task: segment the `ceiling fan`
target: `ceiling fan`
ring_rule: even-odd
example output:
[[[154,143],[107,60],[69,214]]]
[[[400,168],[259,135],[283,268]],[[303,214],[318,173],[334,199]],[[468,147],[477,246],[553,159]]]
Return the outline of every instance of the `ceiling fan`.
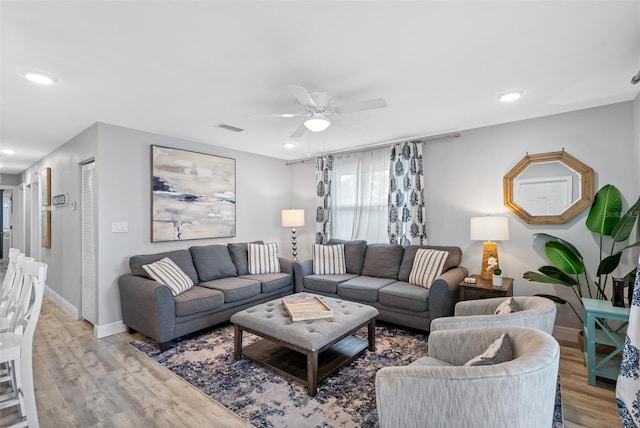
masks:
[[[305,114],[289,114],[277,115],[283,117],[300,117],[304,116],[304,120],[291,135],[290,138],[296,138],[301,136],[308,130],[315,132],[321,132],[328,128],[331,123],[332,117],[339,115],[361,111],[386,107],[388,103],[382,98],[377,98],[349,103],[337,106],[333,106],[330,94],[320,92],[314,93],[309,93],[304,87],[298,86],[288,86],[289,90],[293,95],[305,108]]]

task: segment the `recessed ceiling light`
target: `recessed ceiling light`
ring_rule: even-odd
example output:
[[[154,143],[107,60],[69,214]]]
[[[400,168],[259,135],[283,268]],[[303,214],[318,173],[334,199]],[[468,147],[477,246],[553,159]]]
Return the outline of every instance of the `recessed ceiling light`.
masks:
[[[514,101],[520,98],[523,94],[523,92],[519,91],[510,91],[499,96],[499,100],[502,102],[506,102],[505,103]]]
[[[49,76],[39,72],[26,71],[22,73],[24,77],[33,82],[44,85],[49,85],[53,84],[56,80]]]
[[[15,151],[10,149],[4,149],[0,150],[0,152],[7,155],[11,155],[15,154]]]
[[[296,144],[293,142],[285,142],[284,144],[283,142],[283,147],[288,149],[292,149],[296,147]]]

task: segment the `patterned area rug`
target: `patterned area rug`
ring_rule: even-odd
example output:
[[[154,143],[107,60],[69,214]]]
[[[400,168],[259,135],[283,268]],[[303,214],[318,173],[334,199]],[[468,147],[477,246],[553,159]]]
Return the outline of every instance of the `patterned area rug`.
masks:
[[[226,324],[205,333],[188,336],[176,342],[170,350],[160,353],[155,341],[148,339],[130,343],[135,347],[175,373],[253,425],[259,427],[378,427],[375,397],[375,373],[382,367],[407,364],[427,354],[427,336],[384,325],[376,326],[376,353],[365,351],[352,362],[319,383],[317,395],[313,398],[308,396],[306,388],[250,361],[245,360],[235,361],[233,355],[233,325]],[[561,405],[557,406],[554,427],[562,427],[562,416]],[[243,336],[245,345],[259,339],[247,333]],[[366,327],[357,332],[357,336],[366,339]]]

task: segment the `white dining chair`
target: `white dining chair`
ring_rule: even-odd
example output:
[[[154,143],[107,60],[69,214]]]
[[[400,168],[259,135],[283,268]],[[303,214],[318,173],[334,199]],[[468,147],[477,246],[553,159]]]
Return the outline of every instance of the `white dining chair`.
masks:
[[[23,288],[30,290],[22,293],[17,312],[16,320],[12,325],[12,331],[0,333],[0,363],[8,363],[14,392],[0,396],[0,409],[19,406],[23,419],[10,427],[39,427],[33,379],[32,347],[34,334],[41,310],[47,272],[47,264],[29,261],[24,265],[23,280]]]
[[[4,332],[10,330],[17,312],[17,307],[19,304],[23,291],[24,280],[23,282],[24,268],[28,262],[34,261],[33,258],[22,255],[17,255],[15,266],[15,273],[11,290],[9,290],[5,298],[0,304],[0,332]]]
[[[0,299],[8,289],[9,290],[12,285],[13,281],[15,277],[15,272],[17,257],[21,253],[19,249],[15,248],[9,248],[9,260],[3,281],[0,285]]]

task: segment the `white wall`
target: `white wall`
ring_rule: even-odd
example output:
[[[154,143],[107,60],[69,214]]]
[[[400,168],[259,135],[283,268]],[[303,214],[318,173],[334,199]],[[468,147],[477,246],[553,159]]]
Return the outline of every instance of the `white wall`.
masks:
[[[608,106],[476,129],[463,131],[461,138],[429,142],[424,145],[424,161],[427,213],[428,243],[435,245],[458,245],[463,251],[462,263],[471,273],[478,272],[481,262],[482,243],[469,241],[469,217],[489,214],[509,216],[511,240],[499,243],[500,261],[505,275],[515,278],[514,293],[519,296],[545,292],[571,298],[570,290],[529,282],[521,278],[526,270],[535,270],[546,262],[540,247],[534,245],[533,233],[543,232],[559,236],[577,245],[581,250],[591,271],[595,271],[598,261],[597,242],[584,225],[588,209],[565,225],[527,225],[503,205],[502,177],[528,153],[532,154],[565,149],[569,153],[594,169],[596,190],[608,182],[619,188],[626,200],[625,210],[640,194],[637,157],[628,155],[636,152],[638,137],[634,141],[633,126],[633,104],[628,102]],[[309,163],[291,165],[292,199],[297,205],[313,212],[315,201],[314,165]],[[556,324],[579,329],[579,323],[568,307],[560,307]],[[620,271],[626,273],[634,265],[634,257],[629,254],[623,261]],[[313,235],[314,221],[308,217],[306,229],[300,233],[306,237]],[[634,253],[637,260],[637,249]]]
[[[188,248],[195,245],[222,244],[229,242],[244,242],[252,240],[261,240],[279,243],[285,256],[289,250],[288,231],[281,227],[281,210],[289,207],[289,174],[285,166],[285,161],[209,145],[100,123],[97,163],[99,243],[98,324],[105,327],[105,335],[114,323],[119,323],[121,319],[120,304],[117,280],[120,275],[129,272],[128,257],[133,255]],[[237,200],[236,237],[178,242],[150,243],[150,148],[152,144],[229,157],[236,159],[236,188]],[[111,233],[111,222],[128,222],[129,233]]]

